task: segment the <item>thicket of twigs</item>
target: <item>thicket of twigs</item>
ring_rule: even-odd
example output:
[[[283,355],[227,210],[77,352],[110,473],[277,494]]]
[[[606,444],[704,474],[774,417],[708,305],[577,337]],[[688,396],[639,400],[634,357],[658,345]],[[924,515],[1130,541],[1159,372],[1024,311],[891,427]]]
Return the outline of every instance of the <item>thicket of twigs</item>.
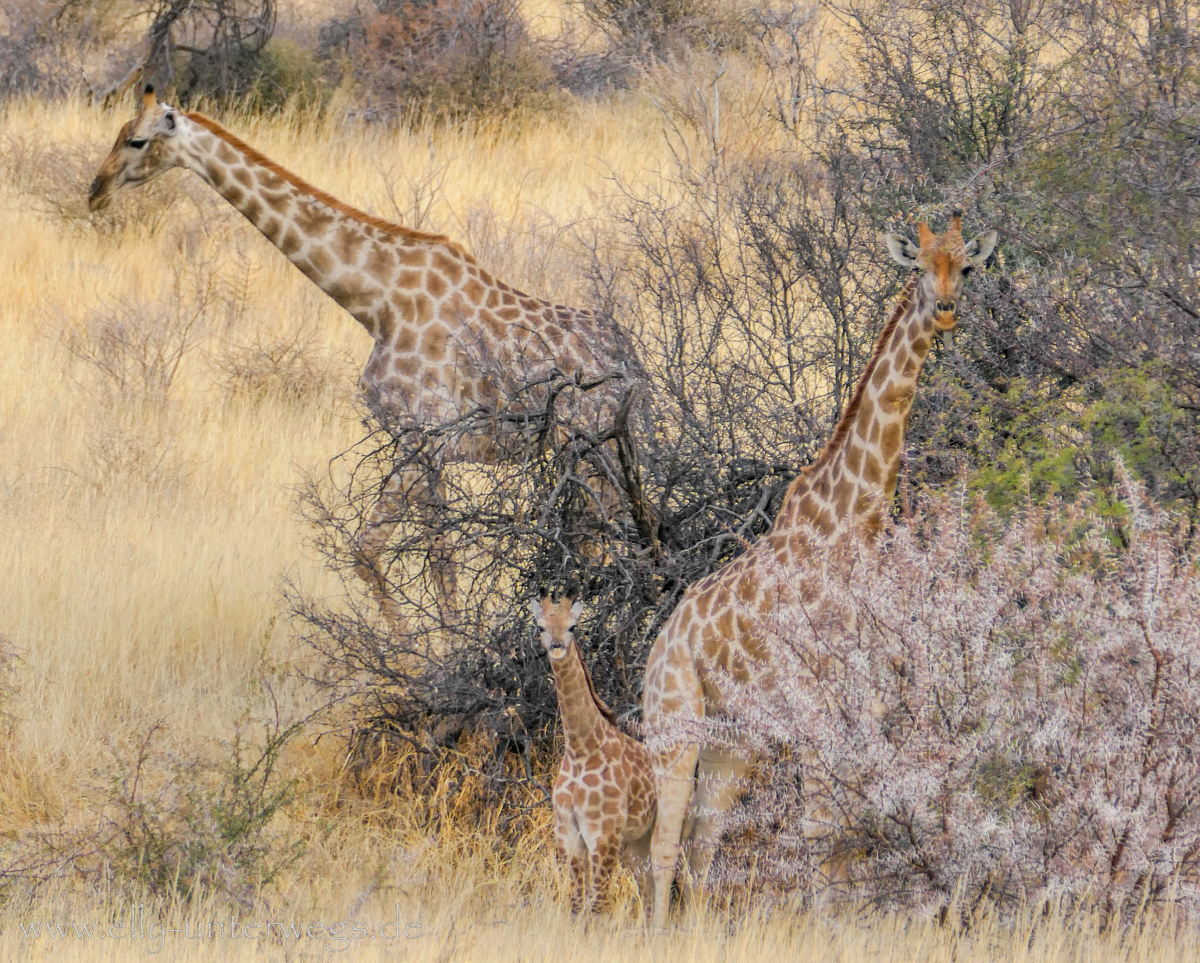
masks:
[[[1186,536],[1186,524],[1156,508],[1121,471],[1124,495],[1118,520],[1106,521],[1088,500],[1048,508],[1025,503],[1008,521],[963,491],[930,499],[910,524],[894,527],[876,548],[849,544],[806,581],[812,602],[786,607],[769,620],[768,632],[779,655],[781,686],[770,695],[730,682],[737,727],[707,737],[738,742],[764,759],[748,801],[731,818],[731,839],[716,875],[734,884],[837,895],[893,906],[957,906],[968,914],[984,900],[1012,908],[1045,900],[1076,907],[1097,901],[1110,916],[1166,899],[1196,911],[1200,824],[1192,801],[1200,790],[1200,698],[1195,682],[1200,666],[1200,556]]]
[[[1001,231],[998,261],[972,278],[956,347],[931,358],[912,416],[894,534],[828,584],[827,613],[780,612],[778,627],[795,681],[774,703],[746,695],[747,731],[780,765],[735,822],[776,837],[755,884],[843,890],[893,904],[1061,895],[1106,899],[1110,911],[1194,885],[1189,675],[1196,652],[1195,526],[1200,519],[1200,296],[1196,280],[1197,20],[1193,4],[982,3],[917,5],[868,1],[825,6],[849,34],[856,59],[843,75],[823,68],[820,23],[810,10],[760,16],[757,48],[777,122],[796,136],[789,149],[747,158],[723,150],[716,96],[674,122],[699,128],[710,146],[649,183],[621,184],[609,224],[585,238],[595,302],[635,332],[649,376],[637,416],[578,431],[546,401],[392,435],[368,451],[350,491],[312,490],[309,503],[331,562],[348,572],[366,498],[393,466],[423,465],[447,486],[436,518],[404,517],[390,555],[393,591],[415,615],[410,638],[384,631],[370,600],[352,585],[340,608],[294,599],[334,701],[351,704],[360,750],[408,739],[435,761],[466,728],[496,735],[495,782],[541,780],[534,768],[503,765],[504,750],[546,746],[555,710],[524,602],[543,586],[577,584],[586,602],[582,643],[603,697],[636,723],[645,653],[683,588],[733,557],[770,522],[787,479],[816,452],[839,415],[899,280],[885,262],[877,234],[960,204],[969,225]],[[518,462],[479,473],[441,467],[439,451],[457,435],[498,430],[524,435]],[[427,571],[432,536],[452,547],[465,572],[454,619],[438,618]],[[969,510],[926,499],[958,478],[972,494]],[[748,881],[753,860],[734,844],[721,870],[730,881]],[[1161,511],[1113,473],[1119,457],[1140,477]],[[588,390],[563,380],[540,398]]]

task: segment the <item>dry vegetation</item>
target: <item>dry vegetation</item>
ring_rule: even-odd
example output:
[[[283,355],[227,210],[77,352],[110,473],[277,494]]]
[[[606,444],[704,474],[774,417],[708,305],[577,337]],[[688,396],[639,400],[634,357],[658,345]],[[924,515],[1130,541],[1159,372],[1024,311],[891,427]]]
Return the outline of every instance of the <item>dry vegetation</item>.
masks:
[[[420,922],[420,940],[351,943],[354,958],[507,959],[1163,960],[1195,957],[1200,937],[1168,913],[1133,914],[1129,927],[1106,927],[1087,910],[1049,904],[947,913],[823,907],[786,892],[774,903],[746,902],[734,887],[668,934],[645,934],[629,879],[615,917],[583,927],[569,920],[539,777],[550,765],[543,666],[525,659],[516,690],[496,688],[486,719],[509,712],[540,738],[510,741],[461,725],[435,767],[418,745],[344,739],[360,719],[316,710],[345,680],[293,611],[300,596],[313,612],[338,611],[348,592],[301,492],[352,490],[346,458],[366,434],[354,384],[371,345],[366,335],[193,177],[177,172],[89,217],[85,188],[128,107],[100,108],[77,94],[8,99],[0,116],[0,568],[1,718],[0,773],[0,950],[6,958],[126,958],[135,943],[23,936],[22,923],[127,919],[131,900],[178,929],[219,918],[309,921]],[[272,69],[307,91],[312,65],[278,53],[312,44],[331,16],[375,18],[342,51],[359,63],[321,98],[259,99],[271,114],[224,107],[223,121],[274,159],[352,204],[461,239],[504,280],[545,298],[614,308],[654,348],[671,410],[687,428],[663,463],[708,500],[676,511],[673,550],[688,579],[732,554],[777,503],[782,480],[817,449],[844,398],[896,280],[871,254],[876,228],[965,199],[1005,235],[1012,261],[1000,277],[976,277],[967,352],[935,361],[914,421],[913,485],[936,488],[960,473],[1000,509],[1099,483],[1098,508],[1121,523],[1101,462],[1117,447],[1161,500],[1191,514],[1184,540],[1194,552],[1197,496],[1195,374],[1194,339],[1195,247],[1162,212],[1188,191],[1157,187],[1106,221],[1087,204],[1049,206],[1083,225],[1084,267],[1071,234],[1033,194],[1081,196],[1069,153],[1005,174],[1019,144],[1069,143],[1072,128],[1019,127],[1042,88],[1011,111],[939,110],[961,79],[890,61],[887,43],[865,51],[856,85],[841,84],[837,129],[813,78],[824,61],[804,10],[754,12],[777,32],[763,49],[722,20],[695,46],[702,3],[661,4],[679,22],[594,20],[633,3],[525,3],[521,43],[549,45],[522,105],[491,102],[504,76],[482,85],[484,106],[515,111],[463,120],[463,89],[436,75],[454,109],[414,112],[409,126],[363,123],[374,108],[350,82],[372,83],[389,120],[416,77],[385,2],[328,12],[323,4],[282,5]],[[326,958],[328,941],[200,941],[168,937],[160,958]],[[70,51],[54,46],[0,80],[11,89],[79,90]],[[673,602],[667,591],[650,606],[593,605],[596,632],[619,618],[636,627],[635,657]],[[1153,104],[1138,135],[1177,145],[1194,136],[1193,118]],[[1092,173],[1156,185],[1180,182],[1114,148]],[[37,4],[4,3],[9,44],[35,35]],[[848,35],[870,3],[833,3],[825,45]],[[598,682],[620,709],[636,705],[637,685],[599,668]],[[871,111],[867,93],[883,91],[917,120],[908,128]],[[1061,63],[1056,49],[1030,29],[1030,62]],[[852,132],[865,143],[885,128],[895,143],[840,154]],[[1168,299],[1184,305],[1157,328],[1142,326]],[[1104,247],[1107,236],[1138,231],[1143,248]],[[96,89],[120,78],[129,61],[95,70]],[[98,33],[118,51],[135,50],[131,35]],[[876,34],[905,47],[902,18]],[[987,115],[980,126],[954,132],[954,118]],[[1195,81],[1190,61],[1161,83]],[[912,182],[894,157],[922,158]],[[796,145],[812,131],[820,146],[806,159]],[[729,343],[746,363],[726,378]],[[1127,337],[1111,336],[1113,316],[1130,318]],[[733,410],[739,430],[707,430]],[[1047,88],[1070,80],[1054,69],[1040,75]],[[998,54],[991,84],[1013,63]],[[1084,104],[1081,127],[1104,110]]]

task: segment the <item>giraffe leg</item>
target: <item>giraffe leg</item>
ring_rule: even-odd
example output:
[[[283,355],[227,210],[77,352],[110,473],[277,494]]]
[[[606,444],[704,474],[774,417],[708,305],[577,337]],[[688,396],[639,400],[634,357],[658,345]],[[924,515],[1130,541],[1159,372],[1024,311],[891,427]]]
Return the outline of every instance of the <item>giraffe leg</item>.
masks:
[[[429,527],[433,532],[430,542],[429,559],[440,623],[444,626],[452,625],[456,622],[457,604],[457,571],[455,567],[449,537],[435,522]],[[439,470],[428,482],[428,498],[425,504],[436,511],[446,503],[446,487],[442,474]]]
[[[686,871],[683,875],[683,892],[686,903],[695,908],[713,857],[721,829],[721,819],[737,800],[743,786],[742,779],[749,768],[749,762],[731,751],[702,746],[697,763],[696,786],[691,805],[688,830],[685,834],[686,844]]]
[[[677,744],[676,754],[664,753],[667,763],[656,767],[658,807],[651,843],[651,867],[653,879],[653,923],[656,928],[664,928],[667,924],[672,887],[675,879],[684,826],[694,788],[694,778],[699,749],[695,743]]]
[[[409,634],[410,628],[391,592],[381,561],[387,542],[398,525],[405,507],[411,505],[427,518],[434,515],[445,500],[445,487],[440,471],[432,472],[420,469],[402,469],[394,472],[386,479],[381,493],[363,525],[357,541],[355,572],[366,583],[394,634]],[[457,580],[448,539],[435,520],[425,524],[426,530],[434,532],[430,538],[429,562],[440,622],[444,625],[450,624],[456,607]]]
[[[555,814],[556,831],[556,844],[560,857],[568,864],[570,887],[570,909],[572,916],[576,916],[583,911],[588,875],[588,850],[576,823],[573,813],[556,807]]]
[[[590,852],[590,881],[588,897],[588,910],[591,914],[606,909],[609,885],[620,856],[620,837],[616,835],[602,835],[595,842]]]
[[[393,634],[408,634],[408,626],[391,592],[380,561],[386,543],[399,522],[399,515],[406,501],[403,472],[394,472],[385,481],[381,494],[372,507],[357,538],[354,570],[375,598]]]
[[[650,849],[652,833],[650,828],[642,836],[626,842],[622,857],[623,862],[633,875],[636,883],[644,917],[648,918],[652,907],[654,887],[653,876],[650,871]]]

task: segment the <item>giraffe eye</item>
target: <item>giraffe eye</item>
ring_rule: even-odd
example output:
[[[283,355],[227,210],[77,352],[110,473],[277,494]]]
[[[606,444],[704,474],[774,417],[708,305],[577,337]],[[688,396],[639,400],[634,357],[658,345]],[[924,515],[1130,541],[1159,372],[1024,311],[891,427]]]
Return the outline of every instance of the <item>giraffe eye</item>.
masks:
[[[147,139],[130,139],[128,142],[128,146],[136,150],[140,150],[145,147],[147,143]]]

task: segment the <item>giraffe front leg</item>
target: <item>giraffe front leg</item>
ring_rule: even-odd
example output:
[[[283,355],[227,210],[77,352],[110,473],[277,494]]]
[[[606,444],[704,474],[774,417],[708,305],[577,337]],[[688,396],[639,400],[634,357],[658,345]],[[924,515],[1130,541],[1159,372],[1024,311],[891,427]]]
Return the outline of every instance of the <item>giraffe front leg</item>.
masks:
[[[581,841],[579,852],[571,852],[569,859],[570,885],[570,911],[573,918],[581,915],[588,904],[587,895],[589,874],[588,853]]]
[[[588,875],[588,849],[579,831],[573,811],[559,805],[556,793],[555,810],[555,838],[559,856],[568,865],[570,894],[570,910],[573,917],[583,911]]]
[[[400,513],[405,503],[401,472],[395,472],[386,479],[383,489],[364,522],[356,541],[354,572],[365,584],[377,603],[393,635],[409,635],[408,625],[392,595],[380,561],[388,540],[398,524]]]
[[[429,539],[428,557],[429,571],[439,621],[442,627],[453,626],[457,619],[457,571],[453,560],[452,532],[448,531],[443,520],[447,502],[445,481],[440,467],[420,472],[410,489],[421,510],[421,523]]]
[[[660,929],[667,925],[672,888],[676,875],[684,825],[694,788],[694,777],[699,751],[695,743],[680,745],[674,754],[663,753],[669,760],[668,764],[656,766],[656,778],[658,802],[657,814],[650,846],[653,887],[653,925]]]
[[[395,470],[386,480],[381,493],[363,525],[356,544],[355,572],[367,585],[394,635],[412,635],[412,630],[391,591],[381,560],[388,541],[402,519],[420,524],[429,537],[428,564],[439,621],[443,626],[452,624],[456,613],[457,581],[449,535],[439,528],[440,507],[445,505],[444,483],[440,471],[417,468]]]
[[[590,883],[588,897],[588,911],[593,914],[607,908],[608,892],[613,873],[619,861],[621,845],[619,835],[604,835],[597,839],[590,851]]]

